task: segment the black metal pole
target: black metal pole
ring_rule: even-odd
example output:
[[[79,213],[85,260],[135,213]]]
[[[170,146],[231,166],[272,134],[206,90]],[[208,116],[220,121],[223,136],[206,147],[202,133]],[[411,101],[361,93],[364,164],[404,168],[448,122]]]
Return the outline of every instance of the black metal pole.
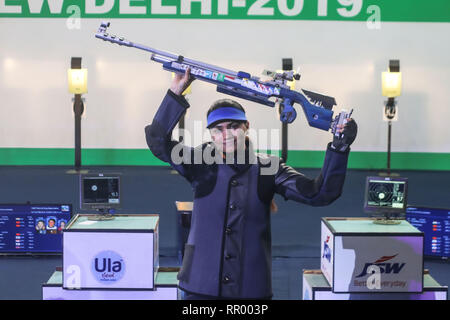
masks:
[[[75,94],[74,101],[75,126],[75,168],[78,172],[79,171],[81,167],[81,117],[83,113],[84,109],[84,105],[81,96],[81,94]]]
[[[281,156],[284,161],[287,162],[288,150],[288,124],[284,122],[282,122],[282,152]]]
[[[179,121],[179,142],[183,142],[184,138],[184,134],[185,122],[185,112],[181,117]]]
[[[391,159],[391,134],[392,122],[390,119],[388,122],[388,140],[387,165],[387,173],[389,176],[391,172],[390,171],[391,163],[390,165]]]
[[[282,143],[281,158],[286,162],[287,162],[288,152],[288,123],[282,122]],[[282,70],[285,71],[289,71],[293,69],[293,59],[291,58],[283,58],[282,61]]]

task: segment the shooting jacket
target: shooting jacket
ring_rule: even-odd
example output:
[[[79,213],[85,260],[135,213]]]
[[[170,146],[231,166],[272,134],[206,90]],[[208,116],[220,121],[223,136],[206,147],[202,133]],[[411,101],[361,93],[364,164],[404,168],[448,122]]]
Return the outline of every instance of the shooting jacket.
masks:
[[[216,297],[261,299],[272,297],[271,277],[272,273],[270,205],[275,192],[290,200],[314,206],[324,206],[329,204],[340,196],[344,182],[349,151],[342,153],[331,149],[329,144],[326,153],[323,167],[318,177],[310,179],[288,166],[277,157],[255,154],[250,142],[247,146],[246,163],[239,165],[234,164],[206,163],[200,154],[210,153],[217,157],[213,142],[205,143],[195,148],[186,147],[171,138],[173,129],[189,106],[188,102],[182,97],[176,95],[169,90],[162,102],[151,124],[145,127],[147,144],[154,155],[163,161],[168,163],[191,184],[194,194],[193,209],[190,232],[185,248],[182,267],[178,275],[179,287],[188,292]],[[183,155],[184,162],[177,161],[171,156],[173,152]],[[274,171],[268,174],[263,170]],[[276,164],[275,171],[272,164]]]

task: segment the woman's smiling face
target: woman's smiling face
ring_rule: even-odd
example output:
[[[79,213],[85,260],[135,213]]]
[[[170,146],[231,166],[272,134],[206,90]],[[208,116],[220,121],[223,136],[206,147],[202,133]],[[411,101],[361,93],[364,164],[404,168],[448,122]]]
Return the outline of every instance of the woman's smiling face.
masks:
[[[234,152],[238,146],[243,145],[244,147],[245,136],[248,129],[248,122],[226,121],[218,124],[211,128],[210,127],[210,132],[212,140],[215,144],[217,148],[223,152],[228,153]]]

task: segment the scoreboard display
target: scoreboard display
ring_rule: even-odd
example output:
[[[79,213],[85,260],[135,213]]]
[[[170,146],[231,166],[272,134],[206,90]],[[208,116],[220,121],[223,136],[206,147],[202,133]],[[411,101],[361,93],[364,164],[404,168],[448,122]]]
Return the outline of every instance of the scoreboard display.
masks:
[[[71,218],[72,212],[72,206],[69,204],[0,204],[0,254],[14,254],[41,253],[58,254],[62,253],[62,232]]]
[[[424,254],[427,256],[432,256],[446,258],[450,257],[450,209],[423,207],[418,207],[408,206],[406,212],[406,220],[411,224],[424,233]]]

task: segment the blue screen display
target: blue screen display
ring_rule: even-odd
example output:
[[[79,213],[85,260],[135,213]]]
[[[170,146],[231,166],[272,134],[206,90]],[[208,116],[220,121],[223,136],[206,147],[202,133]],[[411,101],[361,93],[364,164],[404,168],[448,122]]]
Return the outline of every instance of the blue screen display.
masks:
[[[450,257],[450,209],[445,209],[422,207],[416,207],[408,206],[406,212],[406,220],[411,224],[424,233],[424,254],[428,256],[446,257],[446,258]]]
[[[62,231],[68,223],[71,217],[72,206],[68,204],[40,204],[20,205],[0,204],[0,253],[62,253]]]

